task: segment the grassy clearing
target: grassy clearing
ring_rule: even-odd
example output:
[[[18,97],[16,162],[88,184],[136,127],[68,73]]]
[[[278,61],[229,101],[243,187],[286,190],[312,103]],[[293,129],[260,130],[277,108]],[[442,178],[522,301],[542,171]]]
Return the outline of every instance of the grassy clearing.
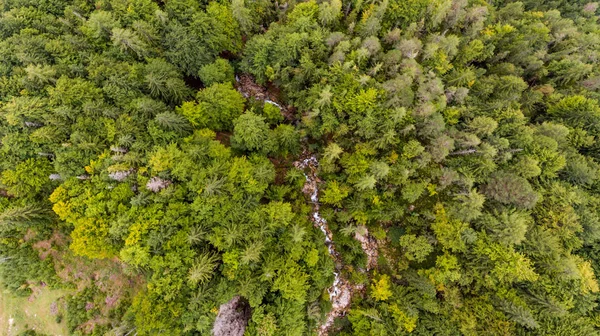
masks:
[[[51,305],[69,292],[65,290],[53,290],[46,288],[37,288],[34,297],[29,298],[27,297],[17,297],[5,291],[0,292],[0,336],[12,336],[17,335],[29,328],[48,335],[59,336],[59,335],[66,336],[68,333],[65,320],[63,319],[62,323],[56,323],[56,316],[51,313]],[[8,323],[11,318],[13,323]]]

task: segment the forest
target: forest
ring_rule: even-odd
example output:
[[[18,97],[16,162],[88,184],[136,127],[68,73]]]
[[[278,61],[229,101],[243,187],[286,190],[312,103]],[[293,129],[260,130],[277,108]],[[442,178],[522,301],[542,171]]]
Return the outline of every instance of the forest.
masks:
[[[57,323],[65,319],[70,335],[147,336],[292,336],[481,335],[600,336],[600,3],[579,0],[0,0],[0,282],[3,292],[33,298],[40,285],[68,292],[52,306]],[[42,331],[30,329],[19,336],[47,335]]]

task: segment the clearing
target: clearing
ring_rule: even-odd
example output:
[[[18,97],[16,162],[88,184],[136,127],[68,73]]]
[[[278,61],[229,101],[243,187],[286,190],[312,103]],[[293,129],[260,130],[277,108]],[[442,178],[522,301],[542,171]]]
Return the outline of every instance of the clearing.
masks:
[[[0,291],[0,336],[14,336],[28,329],[32,329],[39,332],[50,335],[63,336],[69,335],[68,334],[65,318],[60,324],[56,322],[56,314],[58,310],[65,311],[59,308],[61,304],[57,301],[69,293],[67,290],[53,290],[46,287],[34,287],[34,293],[29,297],[18,297],[13,295],[7,291]]]

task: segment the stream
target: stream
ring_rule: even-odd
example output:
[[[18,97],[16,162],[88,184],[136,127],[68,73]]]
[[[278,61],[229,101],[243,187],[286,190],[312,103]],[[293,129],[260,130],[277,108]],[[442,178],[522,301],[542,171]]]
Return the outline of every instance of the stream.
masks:
[[[306,180],[303,190],[304,194],[310,195],[310,199],[313,204],[313,209],[312,220],[314,224],[324,235],[324,242],[328,249],[330,256],[334,259],[336,267],[334,273],[334,280],[332,285],[328,290],[330,301],[332,304],[332,309],[327,315],[324,323],[318,329],[318,335],[322,336],[327,335],[336,318],[344,315],[349,307],[354,291],[360,290],[365,286],[359,285],[353,285],[341,276],[341,260],[333,242],[332,232],[329,228],[326,220],[321,216],[319,211],[318,186],[319,179],[317,175],[318,161],[314,155],[303,160],[294,162],[294,166],[304,171],[304,175]]]
[[[318,327],[317,332],[318,336],[327,336],[336,318],[345,315],[350,305],[354,292],[364,290],[364,285],[354,285],[342,276],[341,271],[343,263],[338,252],[336,251],[332,233],[326,220],[319,213],[320,206],[318,196],[319,191],[318,187],[319,179],[317,175],[317,170],[319,163],[315,155],[305,154],[305,158],[293,163],[295,167],[303,171],[306,181],[303,188],[303,193],[310,197],[310,201],[313,205],[312,220],[314,224],[324,235],[324,243],[327,247],[329,254],[335,262],[334,279],[332,285],[328,289],[329,296],[332,308],[328,313],[323,324]],[[277,97],[272,95],[263,87],[255,83],[252,77],[248,75],[236,76],[236,89],[246,98],[253,98],[278,107],[284,116],[290,120],[294,119],[288,108],[277,102]],[[367,270],[376,265],[377,255],[377,249],[372,238],[368,234],[365,227],[362,234],[356,233],[355,237],[360,243],[368,258]]]

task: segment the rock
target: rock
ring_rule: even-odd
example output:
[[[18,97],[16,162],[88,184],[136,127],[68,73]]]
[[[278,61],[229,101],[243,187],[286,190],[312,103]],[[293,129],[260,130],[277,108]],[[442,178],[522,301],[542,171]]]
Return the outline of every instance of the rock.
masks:
[[[172,182],[168,180],[161,179],[160,177],[153,177],[147,182],[146,187],[147,189],[155,193],[165,188],[166,188],[173,183]]]
[[[120,182],[125,180],[133,171],[133,169],[129,169],[131,170],[123,171],[116,171],[109,174],[109,178],[114,179],[112,180],[118,181]]]
[[[212,334],[214,336],[243,336],[250,316],[250,306],[240,296],[236,296],[228,302],[221,305],[213,327]]]

